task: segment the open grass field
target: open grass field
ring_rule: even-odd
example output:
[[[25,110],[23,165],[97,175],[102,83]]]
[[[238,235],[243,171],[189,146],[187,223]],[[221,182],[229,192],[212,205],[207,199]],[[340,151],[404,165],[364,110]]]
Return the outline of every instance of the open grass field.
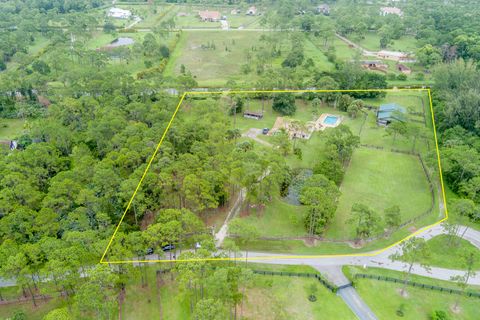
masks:
[[[246,298],[243,307],[238,307],[238,313],[247,319],[318,319],[322,317],[329,319],[337,318],[346,319],[356,319],[352,313],[339,297],[329,291],[314,279],[294,278],[287,277],[254,275],[251,284],[245,291]],[[189,309],[189,303],[185,295],[180,289],[177,282],[172,282],[169,275],[163,275],[164,282],[160,287],[160,300],[157,291],[157,287],[153,282],[154,274],[149,272],[150,282],[148,287],[143,288],[138,284],[133,284],[127,287],[125,300],[122,313],[125,319],[157,319],[162,311],[163,319],[177,320],[193,319]],[[312,283],[318,284],[317,302],[311,302],[307,299],[309,294],[309,288]],[[253,268],[265,270],[273,268],[253,264]],[[296,267],[294,271],[307,272],[314,272],[310,267],[306,270]],[[279,268],[275,265],[274,270],[292,271],[291,268]]]
[[[428,264],[426,265],[451,269],[466,269],[462,258],[464,253],[473,253],[476,258],[476,262],[474,265],[474,270],[480,270],[480,250],[466,240],[456,237],[455,236],[453,242],[448,235],[438,235],[427,242],[429,250],[429,256],[417,261],[419,262]]]
[[[242,73],[241,65],[247,64],[247,52],[255,56],[257,49],[266,44],[259,41],[263,31],[240,31],[202,30],[188,31],[184,30],[176,49],[172,54],[164,73],[167,76],[179,75],[182,64],[193,74],[200,86],[226,86],[227,81],[232,80],[240,84],[254,84],[259,77],[256,72],[256,65],[252,64],[250,73]],[[335,66],[327,60],[323,52],[310,40],[306,38],[304,43],[305,49],[305,59],[312,58],[317,69],[324,71],[331,71]],[[290,43],[286,37],[281,44],[283,55],[272,60],[271,66],[279,66],[290,49]],[[206,48],[213,44],[215,48]],[[256,50],[252,51],[253,46]]]
[[[277,276],[264,276],[256,275],[254,279],[254,284],[251,288],[247,289],[247,300],[245,307],[244,315],[249,319],[296,319],[300,320],[307,319],[356,319],[353,314],[339,297],[332,293],[322,286],[315,279],[292,278]],[[317,301],[311,302],[307,299],[309,292],[309,287],[312,283],[316,283],[318,290],[317,297]]]
[[[230,80],[241,82],[254,83],[257,78],[257,74],[253,71],[246,75],[241,73],[241,65],[246,63],[246,53],[250,48],[260,37],[260,33],[254,32],[230,31],[231,32],[217,31],[184,31],[180,39],[176,49],[172,54],[164,73],[166,76],[179,74],[182,63],[195,77],[199,85],[211,86],[216,85],[224,85]],[[202,46],[207,46],[213,43],[216,49],[210,49],[202,48]]]
[[[414,156],[373,149],[359,148],[354,153],[350,165],[347,170],[340,189],[342,193],[335,216],[327,232],[327,238],[354,238],[354,225],[346,223],[350,216],[351,208],[354,203],[366,204],[373,209],[381,216],[383,216],[383,210],[396,204],[401,208],[402,222],[419,215],[430,207],[430,197],[428,183],[418,158]]]
[[[308,36],[305,41],[304,48],[305,59],[311,58],[314,62],[318,70],[325,71],[333,71],[335,65],[329,61],[320,48],[316,43],[316,41],[311,41]]]
[[[408,36],[403,36],[397,40],[393,40],[391,44],[387,46],[386,50],[400,51],[409,52],[414,52],[418,49],[417,45],[417,41],[414,37]],[[364,48],[371,51],[378,51],[383,49],[380,46],[380,36],[376,33],[368,32],[364,39],[356,40],[352,40],[354,41]]]
[[[12,139],[16,137],[22,133],[25,124],[25,120],[21,119],[8,119],[0,118],[0,140],[5,140]]]
[[[251,210],[250,215],[244,219],[257,226],[259,231],[262,236],[296,236],[305,234],[305,230],[303,222],[303,217],[307,212],[306,207],[292,205],[276,197],[273,201],[266,206],[264,210],[258,212],[254,210]]]
[[[423,320],[429,320],[431,313],[435,310],[442,310],[448,313],[451,319],[476,319],[480,303],[480,299],[476,298],[470,298],[417,288],[408,286],[407,289],[408,296],[404,297],[400,295],[401,284],[367,279],[357,279],[355,283],[356,288],[359,294],[369,306],[379,319],[397,319],[396,311],[401,304],[405,304],[404,315],[402,319]],[[402,273],[393,271],[373,268],[365,269],[350,267],[346,267],[343,269],[350,269],[348,272],[372,273],[376,275],[385,275],[402,279]],[[413,275],[411,279],[422,283],[454,288],[451,283]],[[458,300],[460,308],[459,312],[453,312],[452,308]]]

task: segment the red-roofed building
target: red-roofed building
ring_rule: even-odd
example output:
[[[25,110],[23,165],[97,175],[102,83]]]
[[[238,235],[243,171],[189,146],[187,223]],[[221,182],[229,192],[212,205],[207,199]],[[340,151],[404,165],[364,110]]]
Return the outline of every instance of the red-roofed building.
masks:
[[[211,11],[205,10],[207,11],[199,11],[199,13],[198,13],[201,20],[205,22],[209,21],[210,22],[216,22],[220,20],[221,16],[220,12],[216,11]]]

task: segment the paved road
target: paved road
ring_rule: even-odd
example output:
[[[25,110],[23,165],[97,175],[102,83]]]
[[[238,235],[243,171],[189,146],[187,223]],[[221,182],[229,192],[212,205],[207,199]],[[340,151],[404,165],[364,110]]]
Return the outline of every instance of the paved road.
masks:
[[[340,296],[358,318],[362,320],[375,320],[377,319],[373,312],[358,294],[355,289],[351,286],[350,282],[343,273],[341,266],[323,266],[313,265],[313,267],[326,277],[333,284],[338,287],[344,287],[337,291],[337,295]]]
[[[356,316],[361,320],[376,320],[378,319],[372,311],[368,306],[361,298],[353,287],[350,286],[345,288],[338,290],[337,295],[339,295]]]
[[[398,271],[405,271],[408,267],[405,263],[391,260],[390,255],[401,252],[401,247],[398,245],[381,252],[381,250],[368,253],[370,256],[360,256],[356,255],[344,256],[320,256],[292,255],[257,252],[248,252],[250,263],[286,264],[287,265],[310,265],[319,271],[338,287],[347,284],[348,280],[341,271],[342,265],[353,265],[367,267],[378,267]],[[352,287],[348,287],[339,290],[338,294],[356,315],[359,319],[364,320],[376,319],[374,314]],[[418,264],[415,264],[412,269],[413,274],[449,281],[452,276],[463,275],[465,271],[433,267],[428,270],[426,270]],[[464,235],[464,239],[468,241],[480,249],[480,232],[460,225],[459,230],[459,235]],[[428,240],[438,235],[447,233],[440,224],[429,229],[420,232],[415,236]],[[469,278],[469,284],[474,285],[480,285],[480,273]],[[0,279],[0,287],[6,287],[15,285],[15,281]],[[157,255],[152,255],[151,259],[158,259]],[[267,170],[262,177],[269,174]]]

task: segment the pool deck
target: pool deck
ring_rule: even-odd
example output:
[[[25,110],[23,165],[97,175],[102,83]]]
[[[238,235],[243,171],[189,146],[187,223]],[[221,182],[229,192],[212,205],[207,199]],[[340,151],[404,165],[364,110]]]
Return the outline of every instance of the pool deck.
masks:
[[[315,123],[315,127],[316,127],[323,131],[326,128],[333,128],[339,126],[343,119],[343,117],[339,115],[330,114],[328,113],[324,113],[319,117]],[[325,123],[325,121],[327,117],[333,117],[337,118],[337,121],[335,123],[331,124]]]

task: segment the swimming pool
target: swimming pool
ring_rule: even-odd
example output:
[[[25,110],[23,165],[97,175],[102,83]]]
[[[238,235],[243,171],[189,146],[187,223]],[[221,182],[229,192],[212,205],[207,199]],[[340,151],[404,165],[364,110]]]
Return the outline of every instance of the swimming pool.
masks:
[[[323,120],[323,124],[330,125],[332,126],[336,124],[338,120],[338,117],[336,116],[329,115]]]

